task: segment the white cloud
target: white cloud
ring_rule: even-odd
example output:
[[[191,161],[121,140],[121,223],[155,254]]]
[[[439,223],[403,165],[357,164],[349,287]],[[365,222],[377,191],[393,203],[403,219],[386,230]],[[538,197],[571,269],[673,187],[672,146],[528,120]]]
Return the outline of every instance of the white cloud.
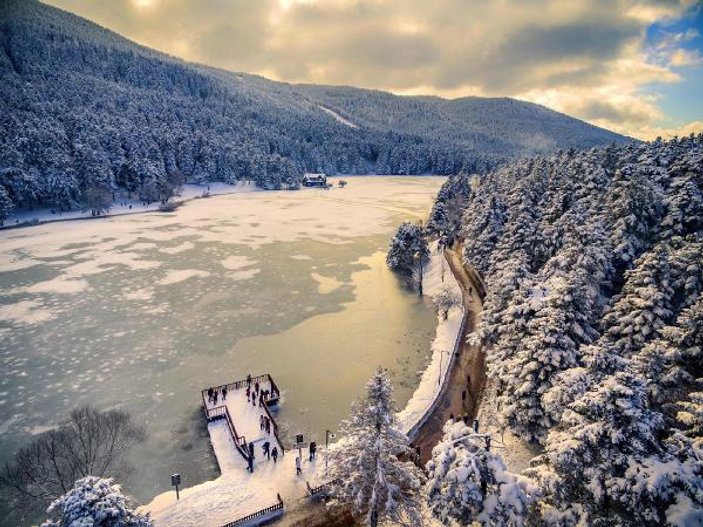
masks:
[[[503,0],[497,3],[480,0],[396,0],[199,0],[113,0],[105,3],[86,0],[49,0],[54,4],[84,15],[139,42],[184,58],[237,71],[247,71],[286,81],[352,85],[389,90],[406,94],[434,94],[447,97],[472,95],[515,96],[537,102],[608,127],[637,136],[644,126],[654,126],[662,117],[655,98],[644,93],[644,86],[679,82],[686,67],[700,63],[702,57],[681,47],[699,36],[695,30],[667,35],[651,49],[645,49],[645,30],[651,23],[678,19],[696,0],[569,0]]]

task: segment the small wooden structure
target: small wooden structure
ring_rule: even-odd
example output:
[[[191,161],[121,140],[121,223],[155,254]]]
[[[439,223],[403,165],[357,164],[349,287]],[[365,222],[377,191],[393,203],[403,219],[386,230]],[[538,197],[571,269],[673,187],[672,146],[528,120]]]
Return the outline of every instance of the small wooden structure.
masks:
[[[327,185],[327,178],[326,174],[322,173],[305,173],[302,180],[302,185],[306,187],[318,187],[325,188]]]

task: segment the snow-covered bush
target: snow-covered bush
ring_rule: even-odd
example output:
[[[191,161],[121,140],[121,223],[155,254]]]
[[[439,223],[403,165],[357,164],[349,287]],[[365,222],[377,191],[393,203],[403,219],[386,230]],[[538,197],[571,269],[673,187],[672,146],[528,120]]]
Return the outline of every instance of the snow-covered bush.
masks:
[[[47,510],[50,519],[43,523],[41,527],[154,527],[148,514],[144,515],[135,512],[129,505],[127,498],[122,494],[120,486],[113,483],[113,479],[104,479],[92,476],[88,476],[75,482],[73,488],[52,503]]]
[[[386,259],[387,264],[390,269],[408,276],[412,276],[416,269],[425,264],[429,257],[429,249],[423,234],[421,227],[416,224],[408,222],[404,222],[398,228],[391,242]]]
[[[538,491],[536,485],[527,478],[508,472],[500,456],[489,450],[485,439],[472,437],[474,431],[461,422],[454,423],[450,421],[445,425],[443,438],[433,450],[432,457],[427,466],[429,474],[425,490],[428,506],[433,515],[446,525],[452,525],[456,522],[461,525],[468,525],[476,521],[482,525],[523,526],[529,507]]]

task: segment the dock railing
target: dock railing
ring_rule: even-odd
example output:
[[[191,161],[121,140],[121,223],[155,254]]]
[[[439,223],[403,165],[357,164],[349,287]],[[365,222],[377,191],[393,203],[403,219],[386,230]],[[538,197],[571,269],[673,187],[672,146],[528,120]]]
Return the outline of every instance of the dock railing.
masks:
[[[235,527],[249,522],[257,518],[263,518],[263,517],[280,510],[281,514],[284,506],[283,501],[279,494],[278,498],[278,502],[274,505],[265,508],[243,517],[235,520],[226,524],[221,527]]]

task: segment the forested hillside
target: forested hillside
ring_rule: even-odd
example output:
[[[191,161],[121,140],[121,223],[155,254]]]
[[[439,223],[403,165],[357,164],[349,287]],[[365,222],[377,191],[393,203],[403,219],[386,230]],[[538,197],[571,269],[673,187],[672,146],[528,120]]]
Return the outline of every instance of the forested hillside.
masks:
[[[136,193],[145,201],[157,201],[182,179],[192,182],[250,180],[265,188],[297,187],[302,171],[322,171],[330,173],[448,174],[483,171],[507,158],[564,147],[587,147],[625,140],[618,135],[532,104],[506,99],[464,99],[453,101],[424,97],[402,97],[367,90],[289,85],[246,74],[237,74],[196,65],[144,48],[81,18],[32,0],[5,0],[0,3],[0,207],[52,204],[64,210],[85,202],[87,196],[126,191]]]
[[[703,135],[664,142],[610,147],[582,152],[571,151],[516,162],[499,168],[479,182],[463,177],[448,179],[433,210],[429,228],[435,232],[459,233],[465,241],[465,260],[481,273],[487,289],[482,322],[475,337],[487,348],[487,365],[495,392],[485,394],[484,403],[495,400],[502,420],[519,438],[542,445],[544,453],[526,473],[539,483],[544,497],[539,509],[548,524],[573,525],[580,517],[589,525],[699,525],[703,518],[703,466],[700,448],[703,436]]]

